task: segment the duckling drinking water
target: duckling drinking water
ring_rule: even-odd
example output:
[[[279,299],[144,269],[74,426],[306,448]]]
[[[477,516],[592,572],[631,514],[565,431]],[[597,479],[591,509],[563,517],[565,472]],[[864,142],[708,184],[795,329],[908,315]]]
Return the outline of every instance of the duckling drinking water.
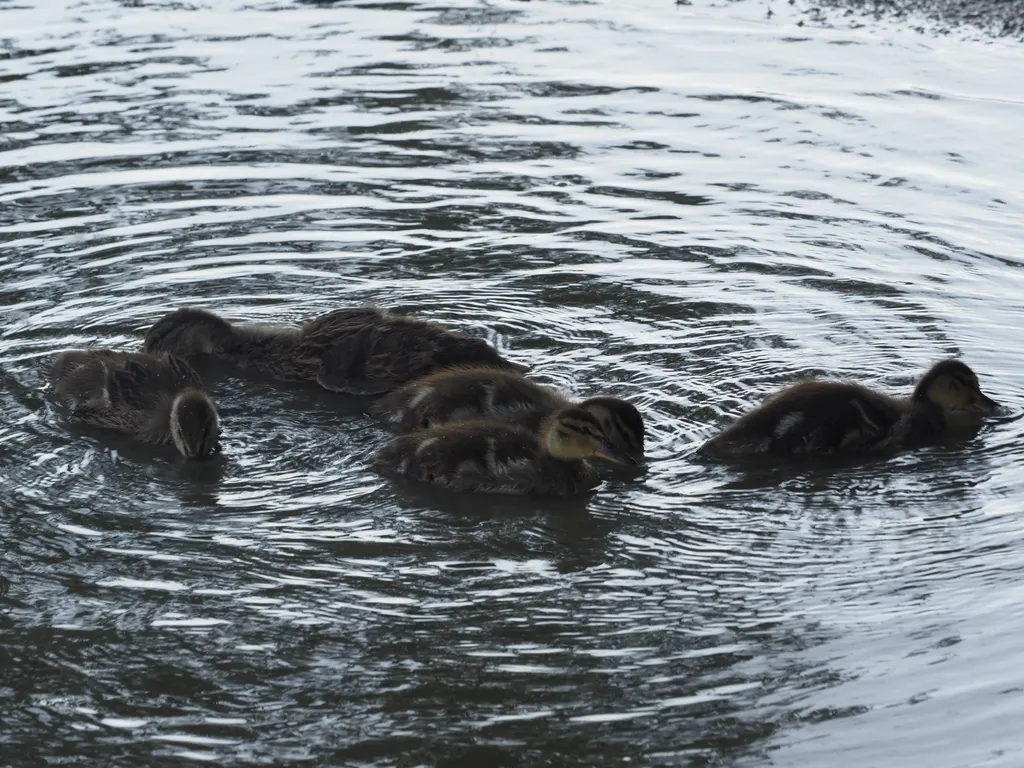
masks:
[[[57,356],[50,368],[50,379],[56,400],[69,411],[72,419],[86,425],[120,431],[145,442],[172,445],[186,458],[196,459],[207,457],[219,451],[219,420],[213,401],[202,389],[202,383],[193,369],[182,359],[162,353],[154,355],[97,349],[65,352]]]
[[[909,399],[894,398],[851,383],[816,381],[801,382],[768,397],[761,406],[746,414],[702,446],[699,453],[719,458],[759,454],[789,455],[804,454],[861,454],[917,445],[941,438],[952,425],[978,420],[998,405],[981,392],[977,376],[965,363],[951,359],[938,362],[921,378]]]
[[[606,441],[601,424],[592,413],[576,407],[568,407],[553,413],[542,423],[539,436],[516,426],[485,420],[455,422],[399,436],[380,448],[374,460],[374,467],[384,475],[410,478],[450,490],[480,493],[570,495],[590,489],[600,482],[597,473],[587,460],[593,458],[617,462],[623,460],[617,450]]]
[[[234,324],[207,310],[183,307],[163,317],[149,329],[143,346],[146,352],[164,351],[186,357],[198,354],[212,354],[235,364],[285,380],[314,382],[331,391],[362,395],[381,394],[422,375],[455,365],[482,364],[520,371],[523,367],[504,359],[486,341],[450,331],[439,325],[408,317],[386,314],[374,308],[342,309],[320,316],[300,327],[284,325]]]
[[[544,419],[557,411],[573,405],[571,401],[559,392],[536,383],[515,372],[491,367],[475,366],[453,368],[436,372],[410,382],[373,404],[369,411],[400,431],[430,428],[450,422],[471,419],[487,419],[517,425],[537,435]],[[638,410],[627,401],[612,397],[596,397],[574,404],[598,419],[608,441],[629,464],[636,464],[644,458],[644,422]]]

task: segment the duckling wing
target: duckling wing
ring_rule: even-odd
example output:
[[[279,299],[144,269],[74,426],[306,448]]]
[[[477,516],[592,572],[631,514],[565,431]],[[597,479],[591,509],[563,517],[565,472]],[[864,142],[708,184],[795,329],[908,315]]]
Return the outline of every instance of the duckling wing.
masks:
[[[144,383],[130,384],[135,369],[138,365],[133,359],[136,355],[108,350],[83,350],[64,353],[56,358],[51,369],[54,392],[60,404],[71,410],[73,416],[82,421],[98,424],[121,419],[132,420],[134,412],[145,409],[147,403],[139,401],[152,397],[152,387],[147,387]],[[128,396],[134,391],[139,394],[134,397]]]
[[[745,415],[702,447],[701,452],[710,455],[725,456],[763,453],[779,455],[856,453],[882,449],[897,440],[906,414],[894,400],[856,385],[831,382],[804,382],[767,398],[761,406]]]
[[[107,367],[107,378],[106,385],[109,399],[114,407],[120,406],[140,410],[147,410],[166,397],[173,396],[187,388],[202,389],[202,383],[198,375],[184,360],[172,355],[152,355],[131,353],[110,361]]]
[[[325,389],[353,394],[373,395],[388,392],[403,383],[437,370],[458,365],[490,365],[517,370],[522,368],[503,359],[486,341],[450,331],[439,325],[407,317],[385,315],[378,310],[365,308],[333,312],[308,324],[296,353],[299,358],[320,358],[316,379]]]
[[[462,366],[489,366],[518,371],[524,368],[506,360],[485,340],[450,331],[438,325],[407,318],[391,318],[387,324],[377,328],[371,337],[365,364],[367,378],[374,380],[408,381],[436,371]]]
[[[94,357],[91,351],[77,350],[62,353],[56,356],[50,365],[49,376],[50,382],[59,398],[69,391],[80,388],[72,385],[80,374],[79,372],[82,367],[87,365]]]
[[[420,321],[396,322],[394,317],[380,323],[354,324],[335,328],[333,341],[323,353],[317,380],[326,389],[350,394],[373,395],[389,392],[401,384],[445,366],[441,351],[447,331]]]
[[[370,365],[370,360],[377,330],[372,324],[366,324],[359,326],[355,325],[342,329],[336,329],[336,337],[322,354],[316,381],[326,389],[337,392],[358,395],[374,395],[389,392],[405,380],[389,374],[391,370]],[[399,367],[396,361],[391,368]]]
[[[94,350],[76,350],[59,354],[54,360],[50,368],[50,379],[54,395],[61,405],[73,410],[83,406],[87,402],[103,391],[106,377],[106,369],[102,362],[103,357]]]
[[[203,383],[200,376],[185,359],[171,354],[167,354],[164,361],[167,367],[170,377],[168,384],[176,391],[187,388],[203,389]]]
[[[374,463],[376,469],[384,475],[405,477],[452,490],[485,493],[503,493],[522,494],[536,492],[545,483],[544,463],[539,459],[536,438],[529,433],[504,424],[487,421],[468,421],[400,436],[387,443],[376,455]]]
[[[564,397],[511,371],[489,366],[459,366],[438,371],[407,383],[374,403],[369,412],[398,432],[439,426],[449,422],[476,419],[489,419],[522,427],[535,434],[543,417],[567,402]]]
[[[335,310],[317,317],[303,325],[303,334],[307,337],[313,337],[323,335],[331,336],[339,332],[344,333],[355,326],[357,330],[363,326],[376,324],[385,321],[385,315],[378,309],[370,307],[360,307]]]

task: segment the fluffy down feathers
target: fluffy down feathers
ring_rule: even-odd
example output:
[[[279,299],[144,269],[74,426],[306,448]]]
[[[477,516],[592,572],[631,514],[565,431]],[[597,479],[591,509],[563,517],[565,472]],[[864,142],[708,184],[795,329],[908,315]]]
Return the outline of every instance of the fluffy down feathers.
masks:
[[[436,370],[458,365],[477,364],[522,371],[521,367],[501,357],[486,341],[448,330],[442,326],[409,317],[390,315],[373,308],[342,309],[322,315],[299,328],[293,326],[232,324],[210,311],[185,307],[167,315],[150,328],[143,348],[147,351],[166,351],[181,355],[212,354],[233,363],[286,380],[315,382],[329,390],[350,394],[373,395],[388,392],[403,383]]]
[[[759,454],[784,455],[814,454],[821,455],[872,453],[917,445],[938,439],[955,423],[975,419],[997,407],[995,403],[982,393],[972,370],[959,361],[947,360],[936,364],[922,377],[910,398],[894,398],[852,383],[804,381],[767,397],[761,406],[749,412],[703,445],[699,451],[704,455],[721,458]]]
[[[579,459],[557,459],[542,448],[536,436],[520,428],[492,421],[478,420],[460,422],[399,436],[382,447],[375,456],[374,467],[382,474],[393,477],[403,477],[455,491],[483,493],[558,495],[570,495],[590,489],[599,483],[597,473],[586,461]]]
[[[203,392],[200,378],[185,361],[173,355],[119,352],[110,350],[83,350],[61,353],[50,366],[50,380],[56,402],[67,410],[73,420],[92,426],[115,430],[147,442],[173,445],[187,458],[201,458],[219,451],[219,422],[213,401]]]
[[[515,372],[491,367],[469,366],[441,370],[410,382],[371,405],[371,413],[399,432],[435,427],[443,424],[470,419],[488,419],[518,426],[534,434],[538,434],[542,422],[557,410],[571,406],[572,402],[559,392],[536,383]],[[609,397],[597,397],[576,404],[596,417],[617,454],[628,457],[634,464],[642,460],[644,449],[644,423],[637,409],[625,400]]]

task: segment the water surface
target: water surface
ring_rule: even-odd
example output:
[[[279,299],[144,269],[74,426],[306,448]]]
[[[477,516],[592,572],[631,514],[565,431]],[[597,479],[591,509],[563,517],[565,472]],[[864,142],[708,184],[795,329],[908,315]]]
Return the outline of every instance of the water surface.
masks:
[[[8,594],[0,599],[0,748],[5,764],[497,766],[1019,766],[1024,760],[1024,600],[1019,456],[1021,365],[1024,55],[1018,45],[875,30],[813,30],[752,5],[571,2],[147,2],[19,0],[0,4],[0,536]],[[612,478],[594,496],[558,501],[456,497],[398,488],[371,473],[368,458],[384,438],[355,401],[305,387],[279,387],[223,369],[204,370],[224,418],[224,458],[188,466],[167,452],[68,429],[45,401],[41,368],[56,351],[90,344],[132,349],[155,318],[178,305],[203,305],[237,319],[299,321],[336,307],[370,302],[485,335],[543,379],[581,396],[602,392],[634,399],[649,422],[650,468],[640,479]],[[775,388],[807,374],[840,377],[903,392],[932,361],[962,355],[1006,410],[973,437],[884,460],[829,467],[738,469],[693,461],[699,442]]]

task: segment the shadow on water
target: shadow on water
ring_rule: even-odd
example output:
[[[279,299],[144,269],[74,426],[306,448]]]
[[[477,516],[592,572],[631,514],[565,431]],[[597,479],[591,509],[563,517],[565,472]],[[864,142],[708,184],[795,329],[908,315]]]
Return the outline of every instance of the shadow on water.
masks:
[[[689,457],[695,464],[716,468],[718,473],[736,476],[720,485],[722,489],[772,489],[796,477],[813,478],[824,493],[834,489],[833,481],[846,475],[887,473],[896,476],[914,474],[928,476],[935,474],[949,476],[954,475],[971,477],[979,481],[986,476],[985,467],[989,460],[983,453],[971,449],[980,433],[992,428],[979,424],[971,427],[963,426],[937,443],[911,450],[852,456],[825,456],[801,455],[782,458],[773,456],[754,456],[738,457],[730,460],[712,459],[695,453]],[[923,458],[907,461],[907,457],[916,455]]]
[[[482,520],[509,517],[560,515],[585,515],[591,494],[583,494],[562,498],[554,498],[472,494],[451,492],[400,478],[387,481],[394,487],[400,504],[406,508],[431,508],[453,516]]]

